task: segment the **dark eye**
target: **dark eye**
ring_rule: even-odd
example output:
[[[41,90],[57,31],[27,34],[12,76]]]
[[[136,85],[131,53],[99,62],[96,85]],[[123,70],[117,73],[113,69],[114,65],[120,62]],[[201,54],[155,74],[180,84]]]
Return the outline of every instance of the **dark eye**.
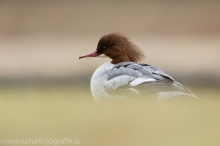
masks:
[[[105,47],[104,45],[103,49],[107,48]]]

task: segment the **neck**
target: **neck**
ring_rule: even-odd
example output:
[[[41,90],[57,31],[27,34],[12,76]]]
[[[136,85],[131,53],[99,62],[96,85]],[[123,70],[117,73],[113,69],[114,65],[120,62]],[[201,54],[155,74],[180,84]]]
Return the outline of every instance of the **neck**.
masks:
[[[111,63],[113,64],[117,64],[121,62],[134,62],[126,55],[118,57],[112,59]]]

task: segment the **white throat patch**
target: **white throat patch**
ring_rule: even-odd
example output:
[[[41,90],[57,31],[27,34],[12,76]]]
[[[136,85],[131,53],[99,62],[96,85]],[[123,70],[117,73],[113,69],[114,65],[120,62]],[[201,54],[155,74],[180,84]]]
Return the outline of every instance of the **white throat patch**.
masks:
[[[110,58],[104,54],[102,54],[96,57],[103,58]]]

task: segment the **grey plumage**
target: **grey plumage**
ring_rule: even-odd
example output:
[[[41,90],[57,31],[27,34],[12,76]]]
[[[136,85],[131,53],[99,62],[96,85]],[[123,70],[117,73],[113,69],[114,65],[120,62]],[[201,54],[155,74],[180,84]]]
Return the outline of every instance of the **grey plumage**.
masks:
[[[120,87],[119,87],[110,93],[108,94],[126,96],[132,97],[135,96],[153,96],[157,95],[159,98],[190,97],[196,97],[193,93],[176,81],[170,76],[165,73],[160,69],[156,67],[146,64],[137,64],[133,62],[122,62],[117,64],[112,68],[112,69],[108,71],[107,76],[108,74],[108,80],[111,80],[115,78],[115,77],[119,78],[119,76],[125,75],[134,77],[134,79],[133,80],[129,80],[129,84],[130,83],[136,79],[142,80],[142,82],[141,83],[134,86],[131,86],[131,84],[124,85]],[[146,79],[150,79],[149,81]]]

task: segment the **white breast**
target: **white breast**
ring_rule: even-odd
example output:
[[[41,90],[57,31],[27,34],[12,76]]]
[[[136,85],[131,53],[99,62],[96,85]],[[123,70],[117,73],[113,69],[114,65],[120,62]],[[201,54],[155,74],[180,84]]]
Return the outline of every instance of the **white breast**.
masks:
[[[93,98],[97,101],[104,99],[113,99],[120,100],[126,98],[118,95],[110,95],[107,93],[112,93],[112,91],[114,91],[118,88],[129,83],[131,81],[135,79],[135,77],[130,76],[126,75],[122,75],[115,77],[110,80],[108,80],[108,72],[115,66],[109,62],[107,62],[100,66],[94,73],[91,80],[91,90]]]
[[[115,66],[112,63],[108,62],[107,62],[103,64],[97,69],[96,70],[93,75],[91,79],[91,85],[90,83],[92,95],[95,100],[99,100],[103,98],[109,98],[107,97],[111,98],[110,97],[106,91],[105,86],[104,86],[108,79],[107,72]]]

